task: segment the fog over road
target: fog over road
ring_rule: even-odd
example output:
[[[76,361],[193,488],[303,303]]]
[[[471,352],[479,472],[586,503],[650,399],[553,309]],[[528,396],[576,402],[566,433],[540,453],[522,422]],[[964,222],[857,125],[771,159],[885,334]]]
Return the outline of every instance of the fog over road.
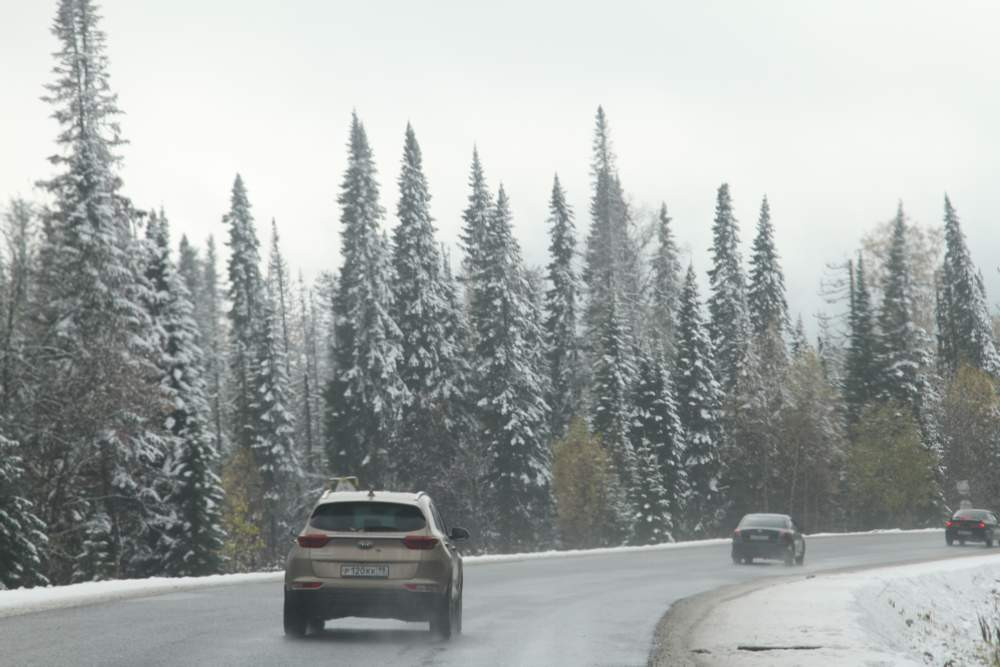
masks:
[[[281,627],[282,589],[279,583],[236,585],[147,597],[0,619],[0,665],[291,665],[645,665],[658,620],[674,601],[700,592],[753,579],[841,568],[988,553],[982,546],[946,547],[942,533],[916,533],[810,538],[805,567],[789,568],[778,563],[736,567],[730,562],[728,545],[717,544],[670,550],[469,565],[465,568],[464,633],[448,643],[432,638],[425,625],[365,619],[328,620],[324,634],[298,641],[284,638]]]

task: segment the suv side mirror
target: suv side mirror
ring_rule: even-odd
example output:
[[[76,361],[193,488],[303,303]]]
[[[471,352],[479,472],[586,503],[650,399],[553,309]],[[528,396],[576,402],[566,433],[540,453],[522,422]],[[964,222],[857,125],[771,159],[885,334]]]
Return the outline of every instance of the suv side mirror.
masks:
[[[470,534],[468,530],[464,528],[458,527],[452,527],[449,537],[454,540],[465,540],[470,538]]]

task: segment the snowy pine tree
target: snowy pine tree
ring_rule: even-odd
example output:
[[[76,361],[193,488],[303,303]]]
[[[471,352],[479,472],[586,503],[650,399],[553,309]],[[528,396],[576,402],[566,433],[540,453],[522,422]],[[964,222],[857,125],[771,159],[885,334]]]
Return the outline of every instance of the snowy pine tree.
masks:
[[[945,231],[946,251],[939,279],[937,308],[938,332],[938,361],[949,376],[954,375],[962,364],[967,364],[985,371],[996,378],[1000,378],[1000,361],[993,335],[992,324],[982,279],[974,267],[957,214],[947,195],[945,201]]]
[[[712,344],[703,322],[694,269],[689,265],[681,295],[678,314],[677,355],[675,377],[678,416],[685,434],[684,461],[690,492],[686,504],[686,528],[691,534],[703,535],[713,531],[720,517],[721,495],[720,480],[722,472],[720,450],[722,437],[721,410],[721,390],[713,372],[714,361]]]
[[[175,576],[197,576],[218,573],[221,567],[222,532],[221,523],[222,487],[217,473],[218,455],[214,447],[208,421],[210,410],[206,397],[203,354],[198,344],[198,329],[193,317],[193,308],[185,279],[175,267],[170,256],[169,230],[167,218],[162,214],[151,216],[147,228],[148,258],[146,272],[154,298],[149,301],[150,316],[160,336],[159,381],[166,405],[170,406],[163,416],[163,427],[170,437],[170,447],[164,454],[163,502],[170,513],[162,527],[153,555],[161,562],[164,574]]]
[[[631,398],[632,410],[628,436],[636,456],[636,483],[633,488],[633,501],[635,513],[632,543],[647,544],[673,540],[673,532],[683,513],[683,502],[687,494],[687,477],[683,462],[684,435],[680,424],[671,381],[661,358],[644,353],[640,360],[637,379]]]
[[[737,223],[733,213],[728,184],[724,183],[718,188],[715,219],[713,226],[712,267],[708,273],[710,281],[710,295],[708,300],[709,320],[709,329],[714,350],[719,380],[727,391],[734,387],[746,367],[750,332],[750,323],[748,318],[746,284],[739,247],[739,235]]]
[[[637,482],[635,452],[629,436],[632,384],[636,376],[634,343],[619,312],[617,300],[613,291],[601,330],[592,373],[593,383],[591,390],[591,421],[594,434],[599,436],[612,461],[614,470],[623,488],[629,491],[635,490]],[[620,509],[620,524],[624,532],[623,537],[627,537],[636,510],[630,503]]]
[[[228,404],[223,378],[226,371],[224,348],[225,332],[223,328],[221,300],[219,293],[218,262],[214,237],[210,235],[207,240],[201,287],[201,297],[195,305],[196,320],[201,337],[205,363],[205,376],[207,387],[207,397],[211,411],[210,421],[216,450],[220,455],[224,452],[226,440],[223,425],[224,415],[224,406]]]
[[[774,231],[766,195],[762,202],[750,263],[749,286],[747,292],[747,302],[752,333],[758,339],[759,353],[765,371],[777,372],[786,362],[783,333],[790,328],[783,273],[781,269],[774,241]]]
[[[421,151],[412,128],[408,123],[399,180],[400,197],[397,207],[398,224],[393,232],[394,300],[392,313],[400,331],[402,355],[399,373],[410,394],[410,401],[402,407],[399,432],[397,477],[404,488],[422,489],[432,493],[441,509],[453,513],[458,500],[452,476],[442,473],[454,469],[468,424],[463,420],[464,386],[468,371],[457,336],[454,307],[449,299],[451,286],[443,272],[444,265],[435,236],[435,226],[429,210],[430,195],[423,171]]]
[[[51,540],[50,578],[57,583],[128,575],[142,555],[147,536],[144,512],[152,471],[149,465],[161,457],[161,441],[146,426],[157,402],[154,374],[155,335],[142,303],[147,291],[139,264],[142,254],[132,228],[140,216],[120,192],[122,184],[118,175],[120,136],[117,101],[110,88],[104,37],[94,3],[89,0],[60,0],[52,30],[61,44],[47,98],[60,125],[59,153],[50,158],[58,173],[43,185],[53,203],[45,214],[35,293],[32,304],[35,342],[27,361],[37,374],[32,393],[18,408],[25,451],[32,453],[25,470],[38,513],[49,527]]]
[[[850,297],[848,319],[849,338],[845,354],[843,390],[849,424],[855,424],[868,405],[872,402],[876,395],[877,371],[877,338],[873,311],[865,273],[863,257],[859,255],[856,268],[851,264]]]
[[[487,541],[503,551],[531,548],[546,539],[551,512],[550,485],[551,479],[549,446],[546,435],[549,413],[544,400],[546,381],[531,362],[541,358],[540,350],[532,349],[532,340],[541,338],[530,319],[534,314],[519,247],[512,234],[509,201],[501,186],[493,212],[481,236],[467,258],[470,272],[467,276],[471,289],[475,331],[475,385],[479,397],[478,404],[485,439],[484,456],[487,467],[485,475],[487,504],[490,517]],[[471,207],[475,202],[477,184],[484,182],[477,160],[473,167]]]
[[[259,302],[259,320],[255,331],[252,366],[253,378],[253,398],[249,406],[254,420],[252,450],[259,469],[262,488],[265,527],[264,534],[269,562],[276,563],[282,558],[283,537],[297,522],[303,509],[300,504],[302,474],[294,443],[295,423],[289,402],[289,388],[282,339],[282,325],[279,314],[278,296],[270,289],[264,289]]]
[[[379,202],[379,189],[373,157],[363,125],[354,113],[348,142],[348,163],[338,199],[341,209],[342,262],[335,305],[336,315],[334,349],[336,371],[326,390],[327,455],[332,472],[359,476],[364,485],[385,485],[397,433],[399,407],[409,401],[408,391],[398,371],[402,358],[399,329],[391,314],[393,301],[390,289],[392,268],[387,240],[381,228],[384,211]]]
[[[553,438],[563,437],[571,419],[577,413],[581,399],[581,391],[579,374],[580,350],[577,329],[577,307],[579,292],[579,283],[574,266],[576,240],[573,213],[565,199],[565,194],[556,175],[549,206],[549,225],[550,233],[548,279],[551,286],[545,296],[545,323],[551,390],[548,402],[551,409]]]
[[[675,355],[676,316],[682,281],[679,251],[670,224],[672,220],[668,214],[666,205],[662,203],[657,220],[657,229],[658,245],[656,253],[652,259],[652,274],[651,297],[652,303],[653,337],[662,347],[668,360],[672,362]]]

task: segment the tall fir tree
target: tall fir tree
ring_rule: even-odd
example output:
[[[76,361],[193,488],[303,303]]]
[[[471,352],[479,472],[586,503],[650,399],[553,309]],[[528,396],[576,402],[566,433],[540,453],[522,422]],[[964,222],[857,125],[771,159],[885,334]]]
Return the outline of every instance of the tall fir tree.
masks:
[[[673,540],[673,534],[683,514],[683,502],[687,494],[687,475],[683,463],[684,436],[677,411],[672,383],[664,362],[660,355],[646,354],[641,355],[636,383],[631,398],[632,409],[628,435],[636,457],[636,483],[633,488],[633,500],[635,515],[632,541],[640,545]]]
[[[286,366],[285,371],[286,376],[291,377],[292,373],[291,361],[292,351],[292,340],[291,327],[294,315],[292,311],[294,307],[291,279],[288,265],[281,251],[280,240],[276,220],[272,218],[271,225],[272,230],[268,266],[268,281],[270,285],[269,289],[274,298],[275,315],[279,326],[279,341]]]
[[[676,352],[675,346],[677,310],[682,281],[682,269],[679,257],[679,252],[671,225],[672,219],[668,214],[666,204],[661,204],[656,226],[658,242],[656,253],[652,259],[651,293],[653,328],[653,337],[663,349],[667,359],[671,364]]]
[[[290,395],[282,337],[282,331],[277,294],[269,285],[260,295],[257,325],[254,332],[252,367],[253,398],[249,406],[254,420],[252,450],[260,475],[265,526],[264,533],[267,563],[279,563],[282,556],[283,537],[291,527],[297,527],[297,521],[305,508],[301,506],[301,470],[294,442],[295,422],[290,406]]]
[[[581,394],[579,366],[580,360],[580,343],[577,330],[577,308],[580,286],[574,265],[576,241],[573,215],[557,175],[554,180],[549,207],[550,258],[547,277],[551,286],[545,296],[545,323],[551,391],[548,400],[552,416],[551,430],[554,438],[561,438],[565,433],[570,420],[580,408]]]
[[[254,394],[254,343],[257,327],[261,317],[261,305],[263,282],[261,273],[259,244],[246,188],[241,176],[237,174],[232,189],[229,211],[222,220],[228,226],[230,255],[228,262],[228,299],[230,306],[228,314],[230,339],[229,364],[233,396],[231,405],[232,441],[235,448],[252,451],[256,435],[254,431],[255,422],[253,406]]]
[[[434,222],[429,209],[430,195],[422,164],[422,154],[412,127],[407,124],[400,175],[398,181],[400,196],[396,210],[398,223],[393,232],[394,300],[392,314],[400,330],[402,352],[400,375],[409,392],[410,401],[402,407],[398,442],[397,477],[404,487],[427,490],[433,494],[442,510],[452,514],[458,501],[450,472],[455,468],[465,424],[463,420],[464,378],[469,373],[456,336],[453,307],[449,300],[449,286],[443,272],[444,265],[435,236]]]
[[[409,401],[408,391],[398,371],[402,358],[401,333],[391,314],[392,296],[390,289],[392,268],[388,242],[381,228],[385,212],[380,204],[375,165],[364,127],[355,112],[352,119],[348,149],[348,163],[338,199],[341,209],[342,262],[336,295],[334,352],[336,371],[326,390],[327,456],[332,472],[359,476],[364,484],[382,485],[390,481],[388,468],[396,442],[399,407]]]
[[[613,469],[622,487],[631,496],[637,482],[637,463],[632,442],[629,437],[632,386],[637,370],[635,364],[634,343],[620,314],[617,299],[612,291],[611,299],[599,337],[592,374],[593,384],[591,391],[591,421],[594,434],[598,436],[611,458]],[[635,511],[631,498],[619,509],[623,540],[628,536]]]
[[[766,369],[783,366],[785,361],[785,354],[783,333],[790,328],[784,278],[775,246],[773,225],[771,219],[769,202],[765,195],[762,202],[750,261],[749,284],[747,292],[747,302],[752,333],[759,342],[759,354]]]
[[[203,265],[202,298],[195,306],[205,359],[205,372],[211,415],[211,425],[216,451],[222,454],[225,450],[226,437],[224,429],[225,409],[227,402],[225,392],[226,386],[223,379],[226,369],[224,350],[224,341],[225,333],[222,322],[222,309],[219,291],[218,262],[214,237],[209,235],[206,245],[206,255]]]
[[[733,388],[746,368],[749,350],[750,324],[748,317],[746,280],[742,265],[742,259],[739,247],[739,230],[733,213],[728,184],[724,183],[718,189],[711,251],[713,267],[709,270],[710,294],[708,299],[709,321],[709,330],[714,350],[719,381],[727,391]]]
[[[200,576],[220,572],[223,535],[221,525],[222,487],[217,473],[218,459],[208,422],[210,415],[204,378],[204,355],[198,343],[198,332],[185,276],[176,268],[170,256],[169,223],[162,213],[158,216],[152,215],[147,226],[147,249],[146,276],[150,283],[153,298],[148,302],[149,313],[160,336],[159,381],[165,405],[171,406],[162,417],[164,430],[169,434],[171,446],[164,455],[163,466],[165,473],[163,497],[170,515],[162,527],[154,552],[155,557],[163,562],[163,573],[174,576]]]
[[[843,391],[848,421],[853,426],[876,396],[877,370],[877,337],[873,310],[864,267],[864,258],[859,254],[856,266],[850,264],[850,294],[848,320],[848,342],[845,354]]]
[[[595,349],[613,296],[633,332],[639,323],[638,313],[639,279],[637,268],[638,254],[630,229],[631,221],[622,186],[617,170],[616,160],[611,143],[609,126],[603,107],[597,107],[591,168],[593,187],[590,210],[591,222],[585,248],[583,278],[587,291],[587,305],[584,322],[588,336],[587,345]]]
[[[492,213],[478,243],[467,258],[472,270],[467,277],[472,286],[475,339],[475,385],[477,389],[479,412],[485,439],[484,447],[486,499],[490,512],[486,541],[502,551],[526,549],[545,541],[548,531],[545,527],[551,513],[550,485],[551,481],[550,456],[547,437],[548,407],[544,401],[546,382],[533,363],[540,358],[539,350],[532,349],[532,339],[540,341],[539,331],[532,331],[534,308],[528,297],[529,290],[518,244],[512,234],[509,199],[501,186]],[[477,180],[471,182],[474,198]]]
[[[928,390],[925,372],[928,366],[927,335],[913,320],[913,299],[911,278],[906,249],[907,228],[901,202],[894,221],[883,291],[883,299],[878,316],[879,333],[877,391],[882,399],[894,399],[912,408],[917,416]]]
[[[50,570],[53,582],[110,578],[134,573],[148,535],[144,501],[150,490],[151,463],[160,458],[162,442],[147,425],[157,401],[153,362],[155,335],[141,303],[148,289],[141,274],[139,245],[132,228],[140,216],[121,192],[119,147],[124,143],[116,117],[121,113],[109,83],[105,36],[99,27],[100,16],[91,0],[60,0],[52,30],[60,44],[47,97],[59,126],[58,153],[49,159],[58,173],[42,185],[53,201],[45,216],[33,308],[36,314],[28,363],[37,374],[31,394],[17,408],[23,417],[20,439],[31,456],[24,464],[35,505],[52,536]]]
[[[720,456],[722,433],[721,411],[722,393],[713,371],[715,365],[712,344],[702,317],[696,278],[693,267],[689,265],[681,294],[678,315],[677,355],[675,376],[678,415],[685,434],[684,464],[690,489],[686,504],[685,527],[690,534],[703,535],[714,531],[720,518],[722,462]]]
[[[938,360],[944,372],[950,376],[954,375],[963,363],[983,370],[996,378],[1000,378],[1000,360],[993,334],[992,325],[983,283],[973,264],[957,213],[946,194],[944,222],[946,250],[938,281],[937,318],[938,326]]]

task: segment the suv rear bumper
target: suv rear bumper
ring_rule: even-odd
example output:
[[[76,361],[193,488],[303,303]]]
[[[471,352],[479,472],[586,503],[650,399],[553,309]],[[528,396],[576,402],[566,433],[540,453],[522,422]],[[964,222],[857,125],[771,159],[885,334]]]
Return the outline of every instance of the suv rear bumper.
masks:
[[[442,597],[440,593],[410,591],[403,589],[346,588],[322,588],[314,590],[291,590],[286,587],[285,595],[290,597],[303,611],[308,617],[326,620],[348,617],[387,618],[413,622],[427,621],[438,607]]]

